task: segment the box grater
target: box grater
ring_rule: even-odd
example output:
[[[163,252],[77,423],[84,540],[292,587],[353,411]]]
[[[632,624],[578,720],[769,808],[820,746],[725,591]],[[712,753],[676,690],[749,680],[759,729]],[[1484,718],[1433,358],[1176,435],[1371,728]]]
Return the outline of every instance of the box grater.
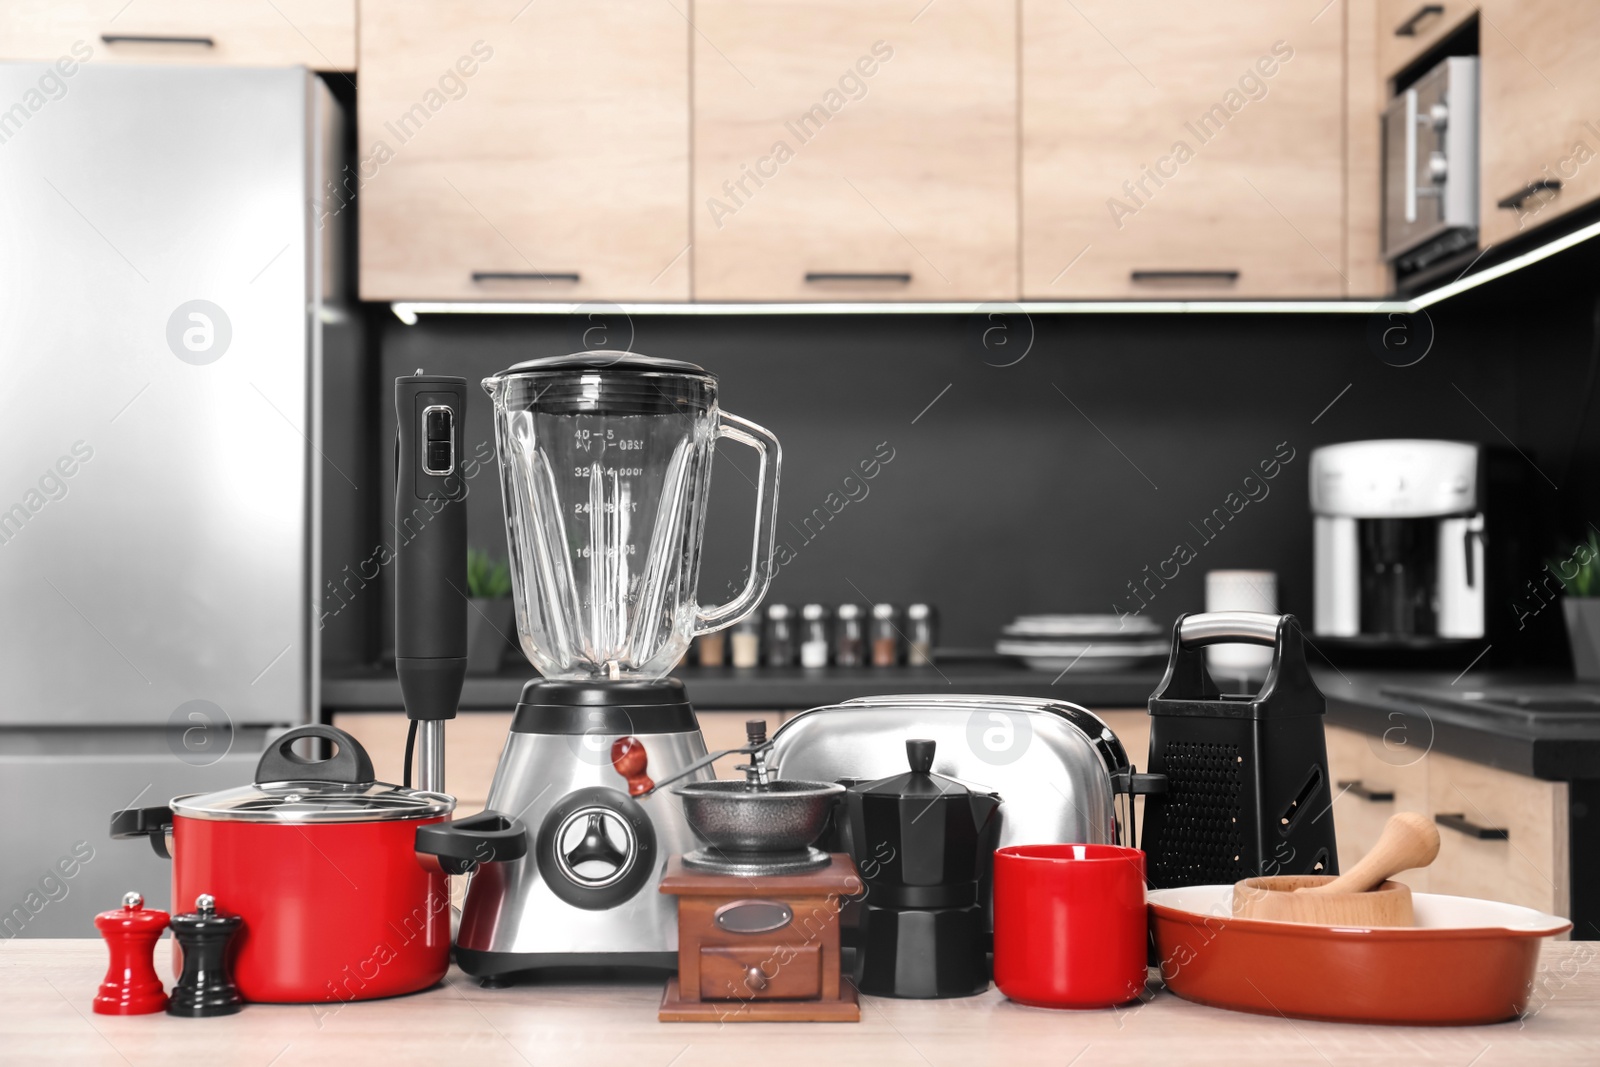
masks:
[[[1148,877],[1152,888],[1231,883],[1255,876],[1338,872],[1323,722],[1325,699],[1308,673],[1300,627],[1294,616],[1232,611],[1181,616],[1175,625],[1167,673],[1148,703],[1151,719],[1149,773],[1166,776],[1166,791],[1146,797],[1141,845],[1147,856]],[[1227,642],[1272,646],[1274,656],[1259,694],[1222,694],[1206,669],[1204,647]]]

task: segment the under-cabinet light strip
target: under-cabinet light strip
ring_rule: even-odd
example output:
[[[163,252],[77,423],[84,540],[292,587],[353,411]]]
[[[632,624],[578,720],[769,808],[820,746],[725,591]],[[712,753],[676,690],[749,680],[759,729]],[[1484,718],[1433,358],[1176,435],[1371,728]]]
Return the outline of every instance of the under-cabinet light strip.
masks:
[[[391,309],[402,322],[413,326],[422,314],[567,315],[579,310],[620,312],[629,315],[718,315],[929,314],[1022,313],[1046,315],[1065,314],[1333,314],[1414,313],[1519,270],[1600,235],[1600,222],[1596,222],[1520,255],[1410,299],[1362,300],[1179,300],[917,302],[713,303],[616,303],[605,301],[547,302],[442,301],[392,302]]]

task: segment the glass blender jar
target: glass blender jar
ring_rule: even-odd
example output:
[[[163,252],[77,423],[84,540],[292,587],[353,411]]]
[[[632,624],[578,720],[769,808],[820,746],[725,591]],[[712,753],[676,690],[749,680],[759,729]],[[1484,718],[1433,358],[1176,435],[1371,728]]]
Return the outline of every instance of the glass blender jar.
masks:
[[[716,376],[690,363],[602,351],[530,360],[482,381],[493,403],[517,622],[522,650],[546,680],[578,682],[646,681],[663,677],[682,657],[693,637],[731,626],[756,608],[770,583],[781,447],[769,430],[718,409]],[[709,608],[696,601],[704,523],[715,442],[723,437],[754,448],[760,460],[754,536],[746,585],[734,600]]]

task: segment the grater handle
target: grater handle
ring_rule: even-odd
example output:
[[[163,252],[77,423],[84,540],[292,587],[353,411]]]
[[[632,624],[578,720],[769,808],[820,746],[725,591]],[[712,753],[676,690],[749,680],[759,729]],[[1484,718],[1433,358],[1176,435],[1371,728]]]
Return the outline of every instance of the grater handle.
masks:
[[[1282,616],[1278,614],[1246,611],[1218,611],[1184,616],[1179,626],[1179,641],[1183,648],[1197,648],[1215,644],[1240,643],[1269,646],[1275,646]]]

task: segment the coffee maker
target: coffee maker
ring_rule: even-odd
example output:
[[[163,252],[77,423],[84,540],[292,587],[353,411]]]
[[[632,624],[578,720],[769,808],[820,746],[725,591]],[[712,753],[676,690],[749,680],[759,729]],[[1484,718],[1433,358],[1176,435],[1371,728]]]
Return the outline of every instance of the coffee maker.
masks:
[[[1485,449],[1477,444],[1434,440],[1374,440],[1342,443],[1315,449],[1310,460],[1310,506],[1314,515],[1315,601],[1313,630],[1318,642],[1328,639],[1366,648],[1427,650],[1480,639],[1486,636],[1491,584],[1499,577],[1500,559],[1515,537],[1491,536],[1485,509],[1493,476]]]
[[[989,880],[1000,831],[1000,796],[931,772],[937,743],[930,739],[910,739],[905,744],[909,772],[872,782],[853,783],[843,799],[847,841],[867,890],[862,910],[854,982],[862,993],[903,998],[940,998],[976,995],[989,985],[987,895],[980,889]]]
[[[770,581],[781,449],[771,432],[719,409],[716,377],[696,365],[627,353],[599,351],[530,360],[483,380],[492,398],[517,626],[522,650],[543,677],[525,685],[490,791],[488,808],[522,819],[529,835],[526,857],[481,867],[468,883],[455,955],[463,970],[493,986],[519,972],[569,965],[676,966],[676,900],[657,891],[667,859],[697,847],[679,798],[669,790],[628,792],[630,783],[612,764],[614,751],[648,754],[648,774],[658,781],[708,779],[707,750],[683,684],[665,676],[682,658],[693,637],[732,625],[755,610]],[[753,449],[759,458],[754,542],[747,584],[730,602],[707,608],[695,600],[714,446],[723,437]]]

